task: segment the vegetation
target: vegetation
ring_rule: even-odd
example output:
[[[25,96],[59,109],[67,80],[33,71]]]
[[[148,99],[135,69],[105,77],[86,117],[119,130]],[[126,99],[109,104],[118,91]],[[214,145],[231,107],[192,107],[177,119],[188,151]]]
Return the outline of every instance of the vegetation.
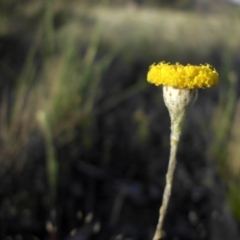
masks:
[[[45,1],[20,2],[16,1],[0,2],[0,137],[0,213],[0,239],[23,237],[21,239],[67,239],[71,235],[100,239],[151,239],[158,215],[158,207],[161,200],[168,157],[169,118],[158,90],[146,84],[146,76],[150,63],[164,61],[198,64],[208,62],[216,68],[220,75],[220,86],[204,92],[200,91],[198,103],[190,113],[179,154],[179,169],[176,174],[176,182],[173,188],[173,201],[170,206],[165,229],[169,238],[187,239],[208,239],[212,232],[209,222],[214,211],[213,203],[218,202],[214,196],[221,196],[216,207],[220,213],[225,204],[225,199],[236,221],[229,215],[233,222],[229,239],[235,239],[240,220],[239,161],[238,157],[240,112],[238,82],[240,74],[239,66],[240,17],[238,8],[232,9],[203,12],[201,8],[190,12],[160,8],[140,7],[136,5],[112,6],[106,1],[93,7],[83,1]],[[191,130],[196,132],[192,138]]]

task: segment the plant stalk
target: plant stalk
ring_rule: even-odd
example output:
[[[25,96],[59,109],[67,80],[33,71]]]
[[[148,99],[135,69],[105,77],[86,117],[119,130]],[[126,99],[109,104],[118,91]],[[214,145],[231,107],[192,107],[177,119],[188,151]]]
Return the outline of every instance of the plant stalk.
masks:
[[[181,125],[185,114],[181,114],[181,115],[175,118],[172,118],[171,125],[171,129],[170,150],[170,155],[168,169],[166,176],[166,183],[163,196],[162,204],[159,211],[159,218],[155,233],[153,239],[154,240],[158,240],[162,238],[163,236],[163,229],[162,231],[164,221],[168,206],[171,193],[172,186],[174,174],[174,171],[177,163],[176,156],[178,145],[179,140],[181,132]]]

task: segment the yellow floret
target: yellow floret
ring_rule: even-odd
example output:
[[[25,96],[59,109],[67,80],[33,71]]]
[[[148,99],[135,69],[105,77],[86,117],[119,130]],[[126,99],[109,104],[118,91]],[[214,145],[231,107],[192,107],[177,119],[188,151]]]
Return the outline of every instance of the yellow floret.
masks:
[[[218,74],[214,68],[207,64],[205,65],[194,66],[189,64],[185,66],[178,63],[172,65],[164,62],[159,62],[161,63],[151,65],[148,72],[147,77],[147,81],[158,86],[161,85],[172,86],[178,88],[187,88],[191,89],[196,88],[206,88],[218,84]]]

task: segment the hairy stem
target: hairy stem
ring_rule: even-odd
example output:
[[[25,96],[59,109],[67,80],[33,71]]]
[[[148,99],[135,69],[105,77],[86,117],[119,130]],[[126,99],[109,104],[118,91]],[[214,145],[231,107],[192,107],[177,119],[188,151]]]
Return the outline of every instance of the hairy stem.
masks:
[[[174,119],[175,118],[172,118],[171,125],[170,154],[168,169],[166,176],[166,183],[163,196],[162,204],[160,208],[159,213],[160,214],[158,222],[153,240],[158,240],[162,238],[163,234],[163,230],[162,230],[165,217],[171,193],[172,186],[174,174],[174,172],[176,164],[176,157],[177,149],[181,131],[181,125],[184,115],[185,114],[183,114]]]

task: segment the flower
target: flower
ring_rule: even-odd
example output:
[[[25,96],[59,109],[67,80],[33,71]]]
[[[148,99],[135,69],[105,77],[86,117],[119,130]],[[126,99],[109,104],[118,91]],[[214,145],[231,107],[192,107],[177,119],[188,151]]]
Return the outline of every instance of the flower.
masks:
[[[162,85],[167,86],[171,86],[177,88],[186,88],[190,89],[199,88],[206,88],[218,84],[218,74],[214,68],[208,64],[204,65],[194,66],[189,64],[185,66],[178,63],[174,64],[164,63],[166,62],[159,62],[161,63],[151,65],[148,72],[147,77],[147,81],[157,86]]]

